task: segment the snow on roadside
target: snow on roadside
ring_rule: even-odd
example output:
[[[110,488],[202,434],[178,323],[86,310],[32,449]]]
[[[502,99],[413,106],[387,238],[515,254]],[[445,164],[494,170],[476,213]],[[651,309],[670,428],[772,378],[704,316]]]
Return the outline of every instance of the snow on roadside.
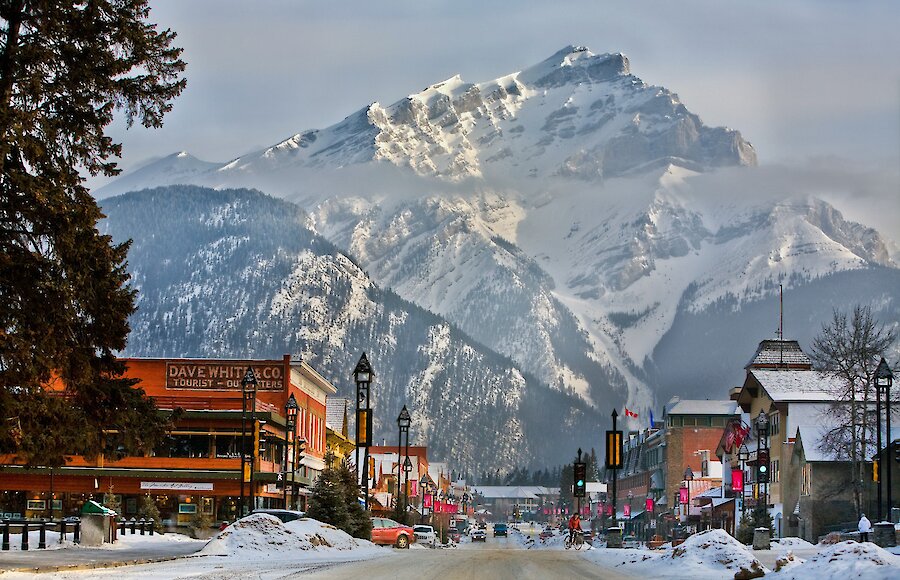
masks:
[[[636,573],[645,577],[668,578],[683,578],[692,580],[733,578],[735,574],[743,570],[750,572],[768,572],[747,547],[722,530],[714,529],[692,535],[681,545],[669,550],[619,549],[592,550],[584,555],[586,559],[608,566],[620,567],[629,573]]]
[[[308,518],[283,523],[276,517],[266,514],[254,514],[241,519],[229,526],[212,539],[199,553],[204,555],[227,556],[258,556],[276,553],[289,552],[292,556],[304,552],[358,551],[383,553],[385,551],[366,540],[354,538],[345,532],[327,524]]]
[[[776,573],[770,577],[779,580],[805,580],[813,577],[818,580],[858,578],[868,580],[892,580],[900,577],[900,558],[870,542],[859,543],[849,540],[828,547],[802,563]]]
[[[772,541],[773,548],[777,547],[780,548],[789,548],[793,550],[800,549],[816,549],[815,545],[799,537],[785,537]]]

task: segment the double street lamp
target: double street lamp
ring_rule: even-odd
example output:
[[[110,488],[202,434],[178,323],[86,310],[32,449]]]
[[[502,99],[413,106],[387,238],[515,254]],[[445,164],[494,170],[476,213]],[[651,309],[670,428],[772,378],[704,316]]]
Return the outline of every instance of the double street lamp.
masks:
[[[370,399],[370,387],[374,374],[365,353],[363,352],[353,372],[354,379],[356,386],[356,419],[357,423],[356,440],[356,456],[357,482],[359,482],[360,468],[360,448],[363,447],[362,475],[364,500],[364,508],[368,512],[369,502],[369,475],[368,471],[369,465],[369,447],[371,443],[372,429]]]
[[[882,521],[882,467],[885,461],[888,461],[887,474],[887,498],[888,518],[891,514],[892,500],[890,454],[890,450],[892,446],[890,408],[890,390],[893,379],[893,373],[883,356],[875,372],[876,399],[877,447],[876,455],[877,465],[877,515],[878,521]],[[886,458],[882,452],[881,421],[881,403],[882,393],[885,399],[886,427],[886,442],[889,452]]]
[[[286,424],[285,428],[283,472],[282,480],[284,505],[285,509],[288,509],[288,469],[289,455],[288,453],[289,443],[293,441],[296,446],[296,421],[299,407],[293,393],[289,397],[285,405],[285,412]],[[292,499],[294,494],[293,486],[294,472],[293,466],[291,472],[290,484],[292,488]],[[291,461],[292,465],[295,465],[296,461]]]
[[[399,428],[398,455],[397,496],[397,504],[398,512],[403,513],[405,518],[406,503],[408,500],[406,487],[402,476],[406,475],[406,481],[408,484],[408,474],[412,467],[408,455],[409,429],[411,422],[411,417],[405,405],[404,405],[397,419],[397,423]],[[401,449],[404,448],[404,433],[406,436],[406,443],[404,456],[406,460],[401,460]],[[400,494],[401,485],[403,490],[403,501],[401,505]]]
[[[248,366],[244,376],[241,381],[242,393],[241,438],[241,460],[240,491],[241,499],[240,503],[241,517],[247,515],[248,511],[246,504],[245,483],[249,483],[250,501],[253,502],[253,463],[252,454],[247,454],[246,431],[247,413],[249,408],[251,415],[251,420],[254,430],[256,421],[255,404],[257,389],[257,379],[252,367]]]

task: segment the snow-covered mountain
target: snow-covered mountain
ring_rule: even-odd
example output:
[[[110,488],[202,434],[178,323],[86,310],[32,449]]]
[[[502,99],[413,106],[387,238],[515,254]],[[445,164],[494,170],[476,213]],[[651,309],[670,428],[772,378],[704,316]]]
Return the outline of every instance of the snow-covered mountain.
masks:
[[[755,151],[735,130],[707,127],[669,90],[647,84],[632,74],[627,58],[620,54],[595,55],[583,47],[567,47],[532,68],[476,85],[454,77],[386,107],[375,102],[326,129],[302,131],[273,146],[210,169],[179,175],[164,166],[143,168],[141,184],[197,183],[216,187],[250,186],[296,201],[308,211],[307,226],[347,251],[378,284],[453,322],[474,339],[507,356],[541,381],[602,407],[626,394],[630,406],[642,410],[658,401],[660,386],[696,367],[695,361],[673,359],[673,353],[691,352],[691,346],[678,343],[678,336],[702,337],[734,346],[715,362],[730,365],[736,377],[756,343],[776,329],[736,344],[684,324],[713,325],[704,314],[718,311],[718,320],[730,319],[721,309],[726,303],[735,323],[750,324],[740,316],[766,302],[777,320],[777,306],[770,300],[779,287],[817,297],[833,276],[845,272],[881,278],[897,271],[887,243],[877,231],[844,219],[838,210],[816,197],[794,197],[790,191],[737,195],[727,186],[713,192],[701,184],[706,173],[756,165]],[[886,322],[900,320],[896,285],[872,298]],[[727,385],[701,373],[685,388],[697,395],[722,396]],[[831,312],[862,297],[838,290],[809,327],[817,329]],[[125,177],[96,192],[100,196],[135,188]]]
[[[278,358],[287,353],[302,357],[333,382],[343,397],[355,397],[350,373],[360,353],[366,351],[377,376],[372,388],[376,439],[393,440],[400,408],[405,404],[412,414],[411,442],[429,445],[434,456],[451,460],[457,468],[475,471],[556,464],[560,456],[572,454],[572,447],[597,445],[592,435],[602,426],[599,413],[575,397],[549,388],[508,359],[475,342],[450,323],[378,287],[353,260],[324,239],[305,229],[306,216],[296,205],[249,190],[213,190],[191,186],[175,186],[127,194],[104,201],[103,229],[117,240],[133,239],[128,266],[138,293],[137,311],[131,318],[132,331],[125,354],[133,356]]]

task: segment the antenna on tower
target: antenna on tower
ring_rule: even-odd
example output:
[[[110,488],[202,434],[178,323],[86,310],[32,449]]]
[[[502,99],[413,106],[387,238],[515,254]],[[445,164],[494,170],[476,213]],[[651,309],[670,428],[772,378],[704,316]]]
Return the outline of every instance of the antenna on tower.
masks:
[[[783,314],[783,285],[779,284],[780,299],[779,308],[780,312],[779,317],[779,328],[778,332],[780,343],[780,366],[783,367],[784,365],[783,355],[784,345]]]

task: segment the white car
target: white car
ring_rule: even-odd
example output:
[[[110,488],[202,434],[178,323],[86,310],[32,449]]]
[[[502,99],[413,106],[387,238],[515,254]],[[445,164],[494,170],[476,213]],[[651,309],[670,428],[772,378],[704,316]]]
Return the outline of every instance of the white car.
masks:
[[[416,525],[413,527],[416,538],[416,542],[420,542],[430,545],[434,545],[436,541],[436,534],[434,528],[429,525]]]

